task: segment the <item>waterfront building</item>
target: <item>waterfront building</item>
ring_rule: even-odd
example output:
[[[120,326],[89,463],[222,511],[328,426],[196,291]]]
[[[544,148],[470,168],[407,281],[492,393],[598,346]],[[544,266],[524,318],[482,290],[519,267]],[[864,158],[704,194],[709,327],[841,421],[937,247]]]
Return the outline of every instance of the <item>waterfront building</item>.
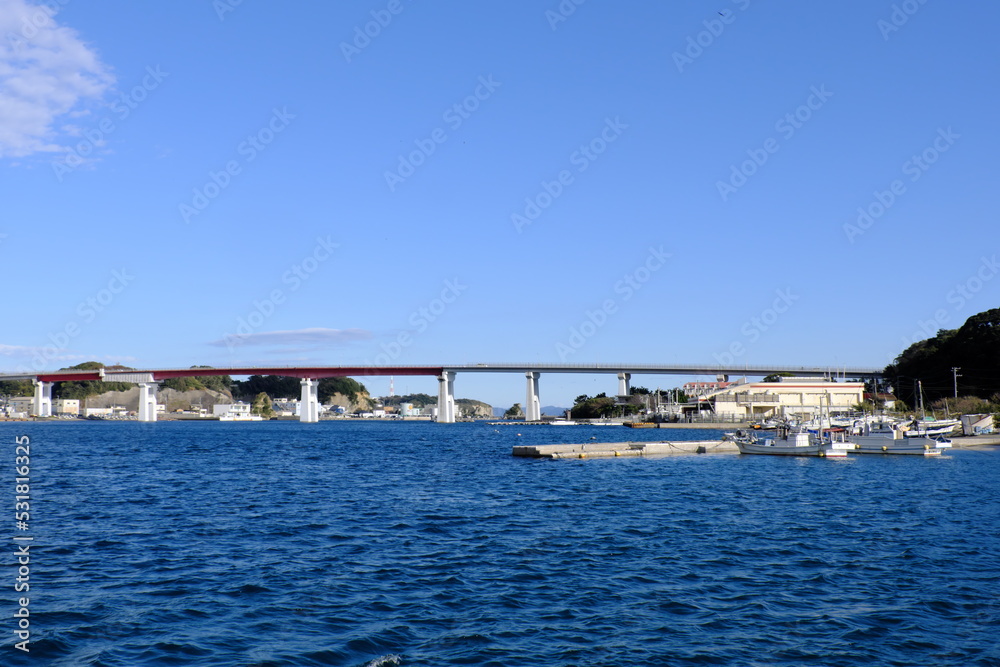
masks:
[[[773,417],[798,417],[808,420],[822,412],[837,413],[849,412],[863,400],[864,382],[837,382],[829,379],[805,377],[783,377],[777,382],[746,382],[734,383],[703,398],[713,404],[716,414],[731,419],[762,420]]]
[[[239,403],[227,404],[220,403],[213,406],[213,415],[218,417],[229,416],[250,418],[251,412],[251,405],[243,402],[237,402]]]
[[[717,382],[687,382],[682,387],[682,391],[690,398],[706,395],[725,388],[735,383],[724,381]]]
[[[78,416],[80,413],[80,403],[79,399],[55,399],[52,403],[52,411],[54,415],[67,415]]]

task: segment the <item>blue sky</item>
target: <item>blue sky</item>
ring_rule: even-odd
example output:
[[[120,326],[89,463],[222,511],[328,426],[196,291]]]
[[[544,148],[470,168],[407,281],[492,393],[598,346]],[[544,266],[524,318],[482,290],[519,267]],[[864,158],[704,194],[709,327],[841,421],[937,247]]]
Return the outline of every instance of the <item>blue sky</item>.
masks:
[[[996,189],[1000,135],[996,127],[999,6],[985,3],[897,2],[782,3],[742,0],[611,3],[587,2],[238,2],[231,0],[160,3],[0,0],[0,253],[7,281],[0,341],[0,369],[53,369],[93,359],[147,368],[191,365],[538,362],[708,363],[882,366],[912,342],[997,305]],[[523,376],[459,375],[456,393],[502,405],[524,400]],[[614,377],[542,376],[542,404],[566,404],[579,393],[615,392]],[[436,392],[431,378],[396,378],[396,392]],[[634,378],[633,384],[675,386],[688,378]],[[373,393],[387,393],[388,379],[366,381]]]

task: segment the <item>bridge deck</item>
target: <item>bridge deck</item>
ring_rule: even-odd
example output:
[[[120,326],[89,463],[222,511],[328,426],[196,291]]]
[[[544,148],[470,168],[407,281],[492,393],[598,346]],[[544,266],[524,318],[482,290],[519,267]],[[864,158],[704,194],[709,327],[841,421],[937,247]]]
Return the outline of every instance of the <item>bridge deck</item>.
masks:
[[[883,369],[867,367],[817,367],[769,365],[733,367],[698,365],[629,364],[556,364],[534,363],[497,363],[431,366],[368,366],[238,367],[108,370],[63,370],[0,374],[0,380],[37,379],[44,382],[98,380],[102,379],[113,380],[116,373],[129,375],[147,373],[157,380],[179,377],[226,375],[238,376],[271,375],[306,378],[389,376],[440,376],[443,372],[468,373],[625,373],[640,375],[644,374],[762,376],[781,373],[789,373],[800,376],[880,377]]]

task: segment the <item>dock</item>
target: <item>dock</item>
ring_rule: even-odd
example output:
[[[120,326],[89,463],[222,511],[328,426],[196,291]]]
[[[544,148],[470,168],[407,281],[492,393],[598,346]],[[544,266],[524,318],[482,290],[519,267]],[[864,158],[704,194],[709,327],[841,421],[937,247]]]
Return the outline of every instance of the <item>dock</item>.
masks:
[[[709,453],[738,453],[736,442],[720,440],[690,441],[626,442],[531,445],[513,446],[513,455],[518,457],[558,459],[574,459],[620,457],[666,456],[671,455]]]
[[[559,459],[574,459],[624,457],[664,456],[686,454],[719,453],[739,453],[738,447],[734,441],[726,440],[699,440],[694,441],[620,442],[565,444],[523,445],[514,446],[512,454],[516,457]],[[971,449],[983,447],[994,447],[1000,445],[1000,435],[991,435],[955,437],[952,442],[955,449]]]

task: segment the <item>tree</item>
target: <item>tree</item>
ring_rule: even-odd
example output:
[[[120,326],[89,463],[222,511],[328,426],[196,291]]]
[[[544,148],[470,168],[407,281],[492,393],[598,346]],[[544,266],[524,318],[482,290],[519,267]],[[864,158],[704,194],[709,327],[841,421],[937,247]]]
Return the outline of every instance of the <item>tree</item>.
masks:
[[[438,398],[424,393],[415,393],[406,395],[387,397],[382,397],[383,404],[388,406],[391,405],[398,405],[402,403],[409,403],[419,407],[424,407],[437,404]]]
[[[15,396],[15,397],[30,396],[34,395],[34,386],[31,380],[12,380],[10,381],[0,381],[0,395]]]
[[[233,382],[230,376],[226,375],[211,375],[209,376],[186,376],[166,379],[161,384],[162,387],[180,391],[205,390],[206,389],[228,394],[231,393]],[[210,369],[213,367],[207,366],[192,366],[191,369]]]
[[[504,413],[504,419],[515,419],[524,417],[524,413],[520,403],[516,403]]]
[[[320,402],[325,403],[335,394],[340,394],[345,396],[353,403],[357,403],[360,395],[368,393],[364,385],[349,377],[332,377],[330,378],[324,378],[319,381],[318,394]]]
[[[919,404],[918,381],[926,403],[955,394],[955,368],[961,368],[958,390],[963,394],[984,398],[1000,390],[1000,308],[982,312],[969,318],[959,329],[938,331],[934,337],[913,343],[900,354],[884,371],[886,381],[894,387],[894,393],[901,399],[913,405]]]
[[[612,416],[619,409],[615,403],[615,399],[601,395],[586,400],[574,406],[571,411],[571,417],[585,419],[603,418]]]
[[[254,397],[263,392],[272,397],[293,398],[301,395],[301,384],[298,378],[279,376],[252,375],[245,381],[234,382],[234,397],[247,398]]]
[[[233,395],[245,398],[251,397],[263,392],[272,397],[294,398],[301,395],[301,382],[300,378],[271,375],[265,376],[259,375],[252,375],[245,381],[233,382]],[[351,378],[343,377],[320,378],[317,391],[320,402],[325,403],[335,394],[342,394],[348,397],[353,403],[357,403],[359,395],[368,393],[364,386]]]
[[[135,386],[133,383],[121,382],[106,382],[98,380],[94,381],[67,381],[54,383],[52,392],[53,398],[82,399],[111,391],[117,391],[122,392],[127,391]],[[102,369],[120,371],[135,370],[128,367],[117,365],[106,367],[101,362],[91,361],[59,370],[97,370]]]
[[[251,407],[251,411],[253,414],[257,414],[265,418],[269,418],[274,416],[274,412],[271,399],[266,393],[260,392],[255,398]]]

